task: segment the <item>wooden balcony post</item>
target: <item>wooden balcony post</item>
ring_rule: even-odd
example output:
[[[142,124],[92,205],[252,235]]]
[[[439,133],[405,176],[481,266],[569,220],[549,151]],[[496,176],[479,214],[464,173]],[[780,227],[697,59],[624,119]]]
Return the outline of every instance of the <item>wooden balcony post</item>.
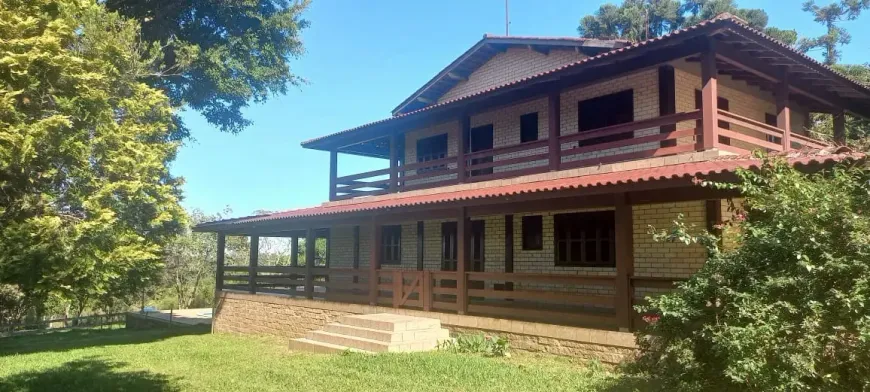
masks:
[[[389,171],[389,177],[390,181],[388,189],[389,193],[394,193],[397,191],[398,183],[398,134],[391,134],[389,140],[390,158]]]
[[[430,311],[432,306],[433,299],[432,292],[432,280],[431,271],[425,269],[422,273],[421,290],[420,297],[422,302],[423,310],[426,311]]]
[[[337,152],[338,151],[334,150],[330,152],[330,162],[329,185],[329,200],[331,201],[336,199],[337,195]]]
[[[393,288],[393,296],[392,300],[394,308],[398,308],[401,302],[402,297],[403,285],[403,277],[402,270],[394,270],[392,278]]]
[[[839,109],[832,113],[833,117],[833,123],[834,141],[839,144],[845,144],[846,140],[845,127],[845,115],[843,110]]]
[[[633,274],[634,267],[633,246],[633,224],[632,207],[629,203],[625,193],[617,193],[615,197],[615,239],[616,283],[615,300],[614,304],[618,328],[622,331],[629,331],[632,327],[633,311],[632,307],[633,299],[632,285],[630,280]]]
[[[460,127],[459,134],[457,138],[457,179],[459,183],[465,183],[467,174],[466,169],[467,162],[465,156],[468,141],[467,139],[470,134],[470,116],[466,114],[463,114],[460,120]]]
[[[298,267],[298,245],[299,239],[298,235],[293,235],[291,238],[291,266],[294,267]]]
[[[457,256],[457,307],[459,315],[467,312],[468,301],[467,280],[466,270],[470,253],[470,223],[467,215],[467,211],[465,207],[459,207],[457,217],[457,245],[458,249]]]
[[[249,277],[249,291],[251,294],[255,294],[257,290],[257,274],[259,242],[259,236],[250,236],[249,263],[249,269],[248,273]]]
[[[224,282],[225,251],[225,242],[226,238],[224,233],[217,233],[217,251],[216,264],[217,264],[216,271],[216,291],[219,292],[223,290]]]
[[[306,251],[305,258],[306,265],[305,266],[305,297],[309,299],[313,298],[314,289],[313,284],[313,271],[316,253],[316,232],[314,228],[308,228],[306,232],[306,240],[305,247]]]
[[[702,93],[702,123],[703,147],[705,150],[714,148],[718,146],[718,88],[717,79],[718,73],[716,61],[716,51],[714,42],[711,38],[708,42],[708,46],[705,51],[701,53]]]
[[[373,306],[378,304],[378,271],[382,257],[382,227],[374,218],[371,225],[370,258],[369,289],[369,304]]]
[[[790,90],[787,70],[785,68],[782,73],[782,79],[777,88],[776,94],[777,108],[777,127],[783,130],[782,143],[783,151],[787,151],[791,150],[791,117],[789,95],[789,90]]]
[[[560,117],[560,93],[557,91],[549,94],[548,99],[548,139],[549,171],[559,171],[561,160],[561,144],[559,138],[561,134],[560,129],[561,120]]]

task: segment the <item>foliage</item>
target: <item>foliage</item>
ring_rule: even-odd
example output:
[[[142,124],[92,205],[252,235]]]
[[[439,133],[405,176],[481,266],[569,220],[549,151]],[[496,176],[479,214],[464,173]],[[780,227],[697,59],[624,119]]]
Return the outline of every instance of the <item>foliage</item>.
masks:
[[[251,123],[241,112],[251,101],[262,102],[272,95],[285,93],[288,85],[298,86],[304,81],[290,71],[290,60],[302,55],[304,51],[300,33],[309,23],[300,17],[308,6],[308,1],[274,0],[199,0],[187,1],[165,0],[105,0],[108,9],[140,22],[143,40],[159,45],[160,55],[151,62],[151,71],[140,79],[152,86],[163,91],[174,106],[186,105],[202,114],[209,122],[225,132],[238,133]],[[179,138],[188,136],[177,117],[178,131],[173,136]]]
[[[602,5],[594,14],[583,17],[580,21],[578,31],[581,36],[601,38],[618,38],[638,41],[661,36],[675,30],[693,25],[726,12],[733,14],[745,20],[751,27],[764,31],[769,35],[791,45],[798,39],[796,31],[767,27],[768,17],[764,10],[739,8],[735,0],[624,0],[620,6],[609,3]]]
[[[7,324],[14,324],[19,322],[24,316],[29,307],[23,293],[16,286],[7,284],[0,284],[0,325]]]
[[[12,0],[0,4],[0,142],[0,282],[16,284],[32,304],[43,303],[53,295],[111,306],[134,286],[155,278],[161,255],[161,245],[176,232],[183,218],[183,210],[178,206],[180,181],[171,176],[166,165],[175,155],[178,144],[168,140],[173,128],[173,110],[165,94],[138,81],[148,70],[157,49],[140,41],[138,24],[106,10],[100,2],[72,0]]]
[[[862,11],[870,8],[870,0],[841,0],[825,6],[818,6],[814,0],[807,0],[803,5],[803,10],[812,14],[815,22],[823,24],[827,32],[821,36],[813,38],[803,38],[798,42],[798,47],[801,51],[806,52],[816,49],[822,49],[825,64],[830,65],[836,64],[840,58],[841,53],[837,46],[851,43],[851,35],[844,29],[837,24],[843,21],[856,19]]]
[[[491,357],[509,357],[509,342],[506,338],[480,333],[478,334],[463,334],[454,339],[447,340],[439,344],[439,350],[455,353],[472,354],[480,354]]]
[[[167,244],[164,257],[163,286],[170,289],[175,298],[174,308],[188,308],[192,306],[204,306],[208,304],[194,303],[196,299],[200,298],[203,291],[208,292],[214,283],[217,237],[215,233],[194,233],[191,228],[200,223],[219,220],[230,211],[226,211],[222,214],[207,215],[200,210],[195,209],[189,212],[189,227]],[[239,245],[239,241],[230,241],[228,247]]]
[[[659,233],[659,238],[705,245],[709,252],[705,265],[676,291],[650,300],[650,306],[641,310],[650,324],[637,336],[642,354],[629,370],[634,374],[668,386],[668,390],[841,391],[867,390],[870,386],[870,213],[870,174],[863,160],[845,163],[816,174],[802,174],[780,158],[765,158],[759,171],[740,170],[737,185],[707,184],[716,187],[735,188],[745,195],[744,212],[736,214],[734,224],[741,238],[734,250],[720,251],[716,237],[705,232],[695,234],[694,229],[678,222],[672,231]]]

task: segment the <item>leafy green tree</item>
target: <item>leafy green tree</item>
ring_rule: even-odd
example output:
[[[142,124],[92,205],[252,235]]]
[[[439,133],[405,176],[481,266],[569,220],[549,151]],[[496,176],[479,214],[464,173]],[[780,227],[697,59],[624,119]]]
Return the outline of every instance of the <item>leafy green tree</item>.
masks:
[[[149,73],[140,76],[148,84],[165,92],[174,107],[186,105],[202,114],[209,122],[225,132],[238,133],[251,123],[241,112],[251,102],[261,102],[276,94],[285,94],[288,85],[297,87],[305,81],[291,72],[290,62],[304,53],[300,32],[310,24],[301,16],[308,6],[308,0],[295,1],[285,0],[106,0],[104,5],[124,16],[139,21],[144,42],[158,44],[160,52],[156,58],[146,58],[152,66]],[[176,117],[177,128],[173,138],[187,137],[188,133]]]
[[[637,337],[642,351],[639,360],[629,368],[633,374],[667,390],[686,391],[857,391],[870,389],[870,213],[870,173],[864,160],[843,163],[815,174],[802,174],[780,158],[766,158],[758,171],[740,170],[736,185],[712,184],[722,188],[737,188],[745,197],[744,210],[736,213],[733,225],[739,235],[737,245],[732,250],[720,251],[717,237],[678,222],[672,231],[658,233],[657,238],[690,243],[701,243],[708,248],[709,256],[703,267],[676,291],[651,299],[645,319],[650,323]]]
[[[851,43],[851,36],[845,29],[838,25],[842,21],[856,19],[862,11],[870,8],[870,0],[843,0],[824,6],[817,6],[814,0],[808,0],[803,5],[803,10],[812,14],[815,21],[824,25],[827,31],[824,35],[814,38],[802,38],[798,44],[799,49],[806,52],[816,49],[822,49],[825,64],[830,65],[836,64],[842,56],[838,46]]]
[[[735,0],[661,0],[625,0],[620,6],[609,3],[603,5],[594,13],[581,18],[578,31],[581,36],[600,38],[618,38],[638,41],[661,36],[678,29],[696,24],[704,20],[712,18],[722,13],[731,13],[743,19],[752,27],[760,30],[790,45],[797,41],[797,31],[767,27],[768,17],[764,10],[739,8]]]
[[[174,126],[172,105],[162,92],[139,81],[149,73],[160,48],[140,41],[139,24],[107,11],[102,3],[71,0],[9,0],[0,4],[0,101],[0,283],[15,284],[34,303],[44,302],[53,293],[72,298],[77,294],[95,299],[115,287],[132,272],[159,265],[163,245],[179,228],[185,217],[179,203],[181,182],[171,176],[166,164],[174,158],[178,144],[168,141]]]

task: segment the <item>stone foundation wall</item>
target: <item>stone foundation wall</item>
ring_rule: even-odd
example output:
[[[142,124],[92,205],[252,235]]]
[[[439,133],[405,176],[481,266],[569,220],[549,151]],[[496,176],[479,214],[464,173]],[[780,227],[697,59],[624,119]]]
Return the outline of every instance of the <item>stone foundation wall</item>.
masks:
[[[291,298],[260,294],[256,295],[228,292],[221,292],[217,299],[218,306],[213,319],[214,332],[221,333],[268,335],[288,340],[304,336],[308,331],[319,329],[329,323],[337,321],[341,316],[353,314],[394,313],[420,317],[439,318],[444,327],[450,329],[452,333],[490,333],[508,338],[513,350],[544,353],[588,359],[596,359],[606,363],[617,363],[633,355],[636,351],[634,336],[629,333],[482,317],[364,305]]]

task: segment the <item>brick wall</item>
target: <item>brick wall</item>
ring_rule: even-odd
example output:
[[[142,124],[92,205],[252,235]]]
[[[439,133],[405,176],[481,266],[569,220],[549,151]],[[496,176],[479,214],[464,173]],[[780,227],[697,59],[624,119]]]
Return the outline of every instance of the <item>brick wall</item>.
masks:
[[[571,50],[552,50],[546,55],[527,48],[510,48],[506,51],[498,54],[476,70],[469,76],[467,81],[461,81],[441,97],[437,102],[441,102],[463,96],[505,83],[527,77],[537,73],[550,70],[562,65],[578,61],[586,56]]]
[[[640,205],[633,206],[633,233],[635,265],[634,270],[635,276],[648,277],[675,277],[682,278],[691,276],[703,263],[706,257],[706,252],[702,246],[679,243],[656,242],[649,233],[649,227],[653,226],[656,230],[669,229],[678,215],[682,213],[686,224],[695,226],[701,229],[706,228],[706,208],[705,201],[684,202]]]

